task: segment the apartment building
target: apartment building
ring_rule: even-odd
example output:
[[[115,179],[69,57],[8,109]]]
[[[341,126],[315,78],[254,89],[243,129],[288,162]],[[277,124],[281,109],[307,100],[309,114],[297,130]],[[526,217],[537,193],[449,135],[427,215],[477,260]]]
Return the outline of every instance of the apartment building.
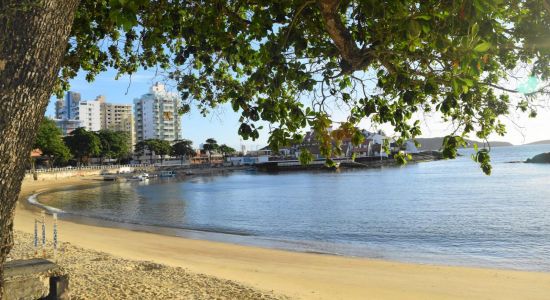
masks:
[[[166,91],[165,86],[159,83],[155,83],[150,89],[149,93],[142,95],[140,98],[134,99],[134,110],[136,138],[136,142],[143,141],[149,139],[158,139],[170,141],[180,140],[181,122],[178,113],[179,98],[177,93],[170,92]]]
[[[60,100],[57,100],[55,105],[56,113],[56,123],[65,135],[68,134],[77,127],[83,127],[87,130],[92,131],[97,131],[101,129],[99,117],[100,113],[100,105],[94,101],[82,101],[80,93],[72,91],[68,91],[66,95],[64,101]]]
[[[129,145],[132,146],[135,144],[134,121],[131,104],[119,104],[109,103],[105,102],[105,96],[101,95],[95,99],[100,105],[100,119],[101,129],[105,129],[122,132],[126,132],[129,137]]]
[[[128,133],[129,138],[128,143],[132,148],[135,143],[134,123],[131,104],[121,104],[107,103],[105,96],[101,95],[94,100],[82,100],[79,92],[69,91],[66,95],[64,100],[57,100],[55,105],[56,123],[62,131],[64,135],[70,134],[76,127],[83,127],[89,131],[98,131],[102,129],[106,129]]]
[[[81,126],[85,128],[86,130],[91,131],[98,131],[101,129],[100,112],[100,103],[96,101],[81,101],[73,110],[72,115],[74,119],[81,121]]]

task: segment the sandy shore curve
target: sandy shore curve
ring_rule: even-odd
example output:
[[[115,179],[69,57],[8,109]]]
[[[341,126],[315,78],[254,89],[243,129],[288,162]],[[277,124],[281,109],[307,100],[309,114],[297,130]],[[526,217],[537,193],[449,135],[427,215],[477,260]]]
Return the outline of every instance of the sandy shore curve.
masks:
[[[148,261],[173,267],[183,268],[187,271],[233,281],[258,290],[299,299],[550,299],[550,273],[493,269],[414,264],[379,260],[294,252],[169,236],[129,230],[85,225],[59,220],[59,239],[72,245],[106,253],[115,257],[133,261]],[[62,186],[100,184],[93,178],[70,178],[61,180],[41,181],[24,181],[20,199],[35,193]],[[36,209],[31,209],[20,200],[15,214],[15,229],[26,234],[34,233],[34,219],[41,213]],[[46,222],[51,225],[52,220],[48,215]]]

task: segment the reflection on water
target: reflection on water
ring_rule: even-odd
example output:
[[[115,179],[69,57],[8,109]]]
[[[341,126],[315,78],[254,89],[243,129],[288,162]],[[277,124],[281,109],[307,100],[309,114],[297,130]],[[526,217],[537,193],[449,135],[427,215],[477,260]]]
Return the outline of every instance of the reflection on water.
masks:
[[[493,149],[494,173],[489,177],[485,176],[467,155],[453,161],[441,161],[411,165],[406,167],[340,172],[266,174],[250,172],[235,173],[229,176],[195,177],[182,182],[172,179],[158,179],[147,182],[120,183],[76,190],[67,190],[41,195],[39,201],[71,213],[121,222],[169,227],[175,230],[179,228],[239,234],[239,237],[208,235],[202,237],[302,250],[394,259],[417,262],[476,265],[550,271],[550,166],[507,162],[525,159],[541,152],[550,151],[549,145],[497,148]]]

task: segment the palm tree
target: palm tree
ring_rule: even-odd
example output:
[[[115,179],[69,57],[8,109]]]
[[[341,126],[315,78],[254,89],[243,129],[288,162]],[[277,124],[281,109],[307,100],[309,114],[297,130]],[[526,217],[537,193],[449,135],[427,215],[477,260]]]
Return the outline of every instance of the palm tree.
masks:
[[[236,151],[235,149],[231,147],[226,145],[227,144],[222,144],[219,148],[220,152],[223,154],[224,158],[228,155],[235,153]]]
[[[172,149],[171,152],[173,156],[175,156],[180,157],[182,166],[183,164],[184,157],[194,156],[196,153],[192,146],[192,141],[188,140],[178,140],[180,141],[176,141],[176,143],[172,145]]]
[[[209,163],[211,163],[211,156],[212,152],[217,150],[218,148],[219,150],[219,145],[218,145],[216,140],[212,138],[208,138],[203,146],[204,151],[208,151],[209,159]]]

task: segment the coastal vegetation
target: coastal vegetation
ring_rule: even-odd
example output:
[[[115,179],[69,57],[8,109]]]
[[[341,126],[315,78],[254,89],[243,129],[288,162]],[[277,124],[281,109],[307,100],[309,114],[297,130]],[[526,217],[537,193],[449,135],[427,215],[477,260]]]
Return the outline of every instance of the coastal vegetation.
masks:
[[[92,157],[100,157],[100,164],[104,163],[105,159],[115,159],[119,161],[123,159],[128,159],[131,153],[128,143],[128,135],[124,132],[118,132],[110,130],[101,130],[97,132],[88,131],[84,128],[80,127],[71,132],[71,134],[63,138],[64,143],[65,143],[78,164],[89,164]]]
[[[236,153],[236,151],[235,149],[231,147],[226,145],[227,144],[222,144],[221,146],[220,144],[219,150],[225,158],[228,154],[229,155]]]
[[[208,138],[203,146],[203,150],[207,152],[209,160],[210,163],[212,159],[212,153],[216,151],[220,148],[217,141],[213,138]]]
[[[158,154],[161,158],[161,162],[163,162],[166,155],[170,154],[173,150],[169,142],[164,140],[158,139],[147,139],[147,140],[136,143],[135,148],[135,153],[141,156],[149,152],[150,158],[150,163],[154,163],[153,156]]]
[[[129,138],[127,132],[123,132],[110,130],[100,130],[97,134],[100,141],[101,147],[99,155],[101,159],[101,165],[105,159],[116,159],[118,162],[122,159],[127,159],[131,156],[131,151],[130,146],[128,142]]]
[[[176,157],[180,157],[181,161],[182,165],[183,163],[184,158],[187,158],[192,157],[196,155],[196,151],[193,149],[192,145],[192,141],[183,139],[185,140],[176,141],[173,145],[172,144],[171,155]]]
[[[241,116],[238,132],[244,139],[258,139],[261,120],[271,123],[269,141],[272,150],[302,139],[300,129],[311,125],[319,138],[322,156],[329,158],[342,151],[337,141],[350,137],[356,144],[362,141],[356,125],[365,118],[374,124],[392,124],[399,144],[420,135],[421,113],[436,113],[453,126],[442,145],[444,157],[454,158],[468,134],[485,141],[493,133],[504,135],[506,128],[498,119],[516,108],[536,117],[537,95],[548,93],[549,86],[543,83],[550,77],[550,7],[547,0],[474,1],[345,1],[329,0],[307,1],[243,1],[41,0],[19,1],[9,0],[0,2],[0,202],[0,267],[13,244],[13,215],[27,161],[52,92],[61,93],[69,88],[69,81],[82,71],[90,82],[98,74],[111,68],[118,72],[117,77],[149,68],[160,68],[176,84],[183,100],[180,112],[185,114],[194,104],[204,114],[220,104],[229,103]],[[81,131],[76,133],[90,144],[84,147],[74,136],[66,142],[80,161],[101,153],[101,143],[95,135]],[[505,86],[510,74],[522,68],[529,77],[516,88]],[[479,149],[475,159],[487,175],[491,172],[488,149]],[[336,119],[330,112],[333,106],[346,107],[347,118]],[[303,161],[311,160],[304,151]],[[329,130],[336,123],[337,129]]]
[[[67,162],[71,156],[71,152],[64,142],[61,130],[56,125],[54,121],[48,118],[44,118],[41,123],[32,149],[40,149],[42,155],[48,158],[47,163],[48,167],[52,167],[56,165],[62,164]]]
[[[71,151],[72,154],[77,160],[80,164],[88,164],[88,162],[91,157],[98,156],[101,152],[101,142],[99,138],[94,132],[88,131],[84,128],[81,127],[76,129],[63,139]]]

